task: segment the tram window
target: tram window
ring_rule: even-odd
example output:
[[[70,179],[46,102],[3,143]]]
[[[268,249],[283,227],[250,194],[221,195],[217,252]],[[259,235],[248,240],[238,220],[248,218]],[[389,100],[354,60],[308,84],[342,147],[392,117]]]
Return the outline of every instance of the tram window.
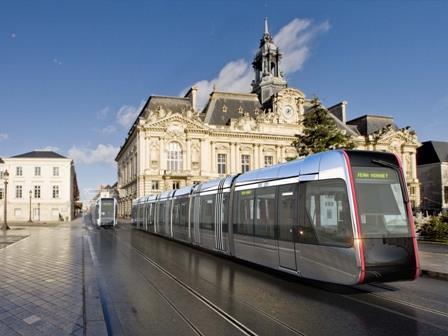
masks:
[[[154,209],[153,211],[154,207],[154,204],[152,203],[150,203],[149,206],[148,218],[148,222],[150,226],[154,225],[154,217],[153,219],[154,213],[153,215]]]
[[[159,204],[159,209],[158,216],[159,214],[158,223],[159,227],[165,224],[165,215],[166,201],[160,201]]]
[[[305,209],[303,225],[300,226],[299,231],[301,240],[306,243],[313,243],[323,245],[340,246],[347,247],[352,246],[353,240],[351,218],[345,182],[341,179],[326,180],[307,182],[302,183],[305,189]]]
[[[279,186],[278,195],[278,220],[279,240],[288,241],[293,241],[293,237],[292,230],[294,226],[297,222],[297,184],[291,184]]]
[[[180,221],[179,225],[184,227],[188,227],[188,215],[189,199],[188,197],[184,197],[179,200],[181,202],[179,203],[180,209]]]
[[[235,199],[236,219],[234,226],[234,232],[240,234],[249,235],[253,235],[254,230],[253,227],[253,222],[254,218],[253,214],[254,206],[254,190],[244,190],[240,191],[237,191]]]
[[[229,207],[229,203],[230,193],[223,193],[222,208],[222,228],[223,232],[228,232],[228,221]]]
[[[256,189],[255,202],[255,236],[266,238],[275,238],[275,227],[276,205],[276,187],[267,187],[267,188]]]
[[[210,230],[214,230],[215,222],[214,224],[215,214],[215,199],[216,195],[207,195],[205,196],[200,196],[200,228],[203,229]]]
[[[372,238],[395,237],[409,237],[411,233],[405,204],[401,186],[397,171],[391,168],[381,167],[353,167],[355,179],[356,192],[358,201],[358,207],[361,220],[361,232],[364,237]]]
[[[180,206],[179,199],[175,199],[173,203],[173,212],[172,210],[173,218],[172,220],[173,226],[179,226],[180,224]]]

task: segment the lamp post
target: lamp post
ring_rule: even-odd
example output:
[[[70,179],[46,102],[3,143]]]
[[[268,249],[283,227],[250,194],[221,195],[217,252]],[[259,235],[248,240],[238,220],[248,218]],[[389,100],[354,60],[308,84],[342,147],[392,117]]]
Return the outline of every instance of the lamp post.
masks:
[[[32,207],[31,203],[32,197],[32,192],[30,189],[29,194],[29,218],[28,222],[31,223],[32,221],[31,217]]]
[[[2,230],[5,231],[10,229],[7,223],[7,189],[9,174],[7,170],[5,170],[4,174],[3,172],[4,186],[5,191],[4,193],[5,197],[4,198],[4,219],[3,223],[1,227]]]
[[[38,222],[40,222],[40,203],[38,203]]]

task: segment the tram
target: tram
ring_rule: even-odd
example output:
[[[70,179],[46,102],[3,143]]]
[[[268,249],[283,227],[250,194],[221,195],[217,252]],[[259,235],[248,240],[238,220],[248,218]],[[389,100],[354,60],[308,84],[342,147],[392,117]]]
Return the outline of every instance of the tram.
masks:
[[[392,153],[350,150],[334,150],[312,155],[305,158],[169,191],[156,195],[141,197],[133,201],[132,217],[137,228],[202,248],[305,278],[346,285],[416,279],[419,275],[420,270],[415,231],[409,198],[400,159]]]
[[[115,198],[106,198],[102,197],[97,199],[92,206],[90,212],[92,223],[98,226],[115,226],[117,223],[117,202]]]

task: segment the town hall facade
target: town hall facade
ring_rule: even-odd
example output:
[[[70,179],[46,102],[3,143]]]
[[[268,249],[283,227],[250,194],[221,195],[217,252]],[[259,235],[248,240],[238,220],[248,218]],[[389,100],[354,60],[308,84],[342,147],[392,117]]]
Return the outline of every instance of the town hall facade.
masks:
[[[166,96],[150,96],[130,130],[125,141],[116,157],[118,172],[119,216],[130,216],[131,203],[134,198],[201,182],[214,178],[243,172],[283,162],[298,155],[292,143],[296,135],[302,132],[301,121],[306,113],[311,113],[311,99],[298,89],[289,87],[280,67],[281,55],[268,30],[267,24],[257,53],[252,64],[255,72],[251,93],[242,93],[213,91],[206,105],[200,112],[197,108],[197,89],[193,86],[184,97]],[[394,152],[401,157],[413,206],[418,206],[420,202],[419,184],[416,166],[416,149],[420,145],[414,131],[396,126],[392,117],[373,115],[367,115],[348,121],[346,119],[346,102],[342,102],[326,109],[341,130],[352,137],[358,149]]]

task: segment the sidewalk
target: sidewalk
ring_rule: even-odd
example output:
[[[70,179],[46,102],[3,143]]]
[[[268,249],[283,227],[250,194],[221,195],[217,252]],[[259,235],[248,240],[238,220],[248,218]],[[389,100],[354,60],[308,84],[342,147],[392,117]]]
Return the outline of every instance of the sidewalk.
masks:
[[[0,250],[0,268],[1,272],[0,283],[0,336],[19,335],[106,335],[107,333],[101,309],[94,271],[87,245],[83,240],[84,232],[82,221],[79,219],[72,222],[46,227],[37,227],[27,226],[25,230],[30,236]],[[16,230],[9,230],[8,235]]]
[[[418,241],[420,260],[421,265],[422,273],[428,276],[441,279],[448,280],[448,245],[444,244],[427,242],[422,241]]]

